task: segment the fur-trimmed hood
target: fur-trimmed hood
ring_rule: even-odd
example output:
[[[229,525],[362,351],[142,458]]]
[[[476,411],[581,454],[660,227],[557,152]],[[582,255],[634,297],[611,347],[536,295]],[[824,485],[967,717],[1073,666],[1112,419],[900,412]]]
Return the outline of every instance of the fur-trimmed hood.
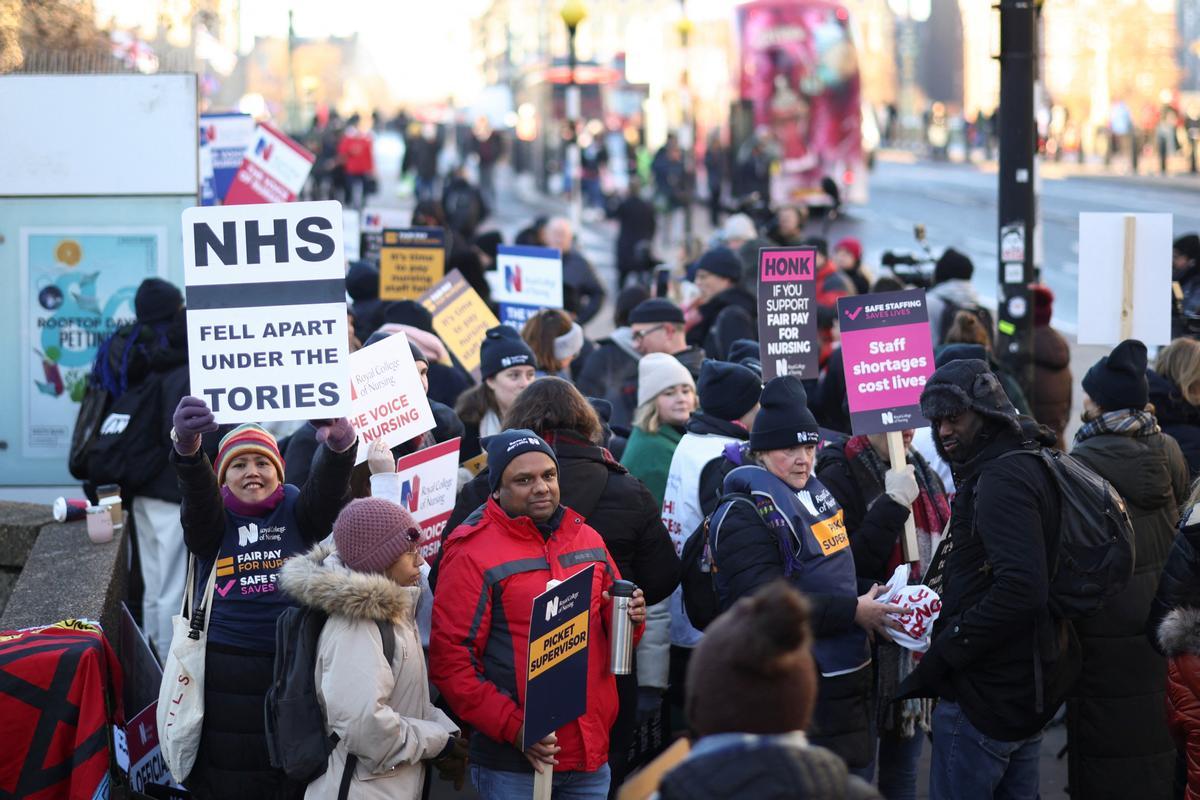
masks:
[[[1188,654],[1200,655],[1200,609],[1194,608],[1180,607],[1169,612],[1160,624],[1157,633],[1159,642],[1165,655],[1171,657]]]
[[[413,623],[420,594],[420,587],[403,587],[381,574],[353,571],[342,564],[333,545],[319,544],[307,553],[287,560],[281,570],[279,583],[282,590],[301,604],[315,608],[332,615],[339,615],[354,619]]]

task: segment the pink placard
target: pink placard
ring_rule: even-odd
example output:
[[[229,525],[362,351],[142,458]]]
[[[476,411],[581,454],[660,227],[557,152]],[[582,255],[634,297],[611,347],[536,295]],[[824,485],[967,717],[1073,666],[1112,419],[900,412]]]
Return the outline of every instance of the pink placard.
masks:
[[[850,410],[855,411],[869,411],[883,408],[919,405],[920,397],[928,376],[933,371],[934,363],[928,322],[907,325],[843,332],[842,347],[846,371],[846,388]]]

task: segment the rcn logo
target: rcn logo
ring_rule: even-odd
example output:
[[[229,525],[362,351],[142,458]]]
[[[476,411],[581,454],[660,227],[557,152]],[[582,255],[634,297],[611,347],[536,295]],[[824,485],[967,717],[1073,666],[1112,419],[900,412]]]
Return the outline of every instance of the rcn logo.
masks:
[[[785,376],[789,374],[787,358],[780,358],[775,361],[776,376]]]
[[[505,286],[507,291],[514,292],[522,292],[522,278],[520,266],[506,265],[505,270]]]
[[[259,537],[259,530],[257,524],[252,523],[238,527],[239,547],[243,547],[257,542]]]
[[[420,475],[416,475],[410,480],[403,481],[401,495],[401,505],[408,508],[411,513],[418,512],[420,492]]]
[[[545,617],[545,621],[549,621],[558,614],[560,599],[559,597],[553,597],[547,604]]]
[[[256,145],[255,150],[256,155],[260,156],[264,162],[270,159],[273,149],[273,145],[267,143],[266,137],[260,137]]]
[[[890,425],[895,424],[895,416],[893,412],[889,411],[882,411],[881,414],[881,423],[886,425]]]

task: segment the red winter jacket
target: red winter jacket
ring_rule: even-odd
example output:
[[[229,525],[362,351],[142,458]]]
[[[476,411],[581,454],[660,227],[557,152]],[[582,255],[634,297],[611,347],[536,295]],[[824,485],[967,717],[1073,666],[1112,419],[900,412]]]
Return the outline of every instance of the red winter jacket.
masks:
[[[833,349],[834,339],[833,325],[837,315],[837,299],[852,294],[849,282],[833,261],[828,261],[815,275],[815,301],[818,307],[819,364],[823,369]]]
[[[601,596],[620,577],[599,534],[583,522],[582,516],[564,506],[559,528],[546,540],[528,517],[512,518],[490,497],[485,505],[465,520],[444,542],[434,600],[429,654],[431,678],[456,715],[476,729],[471,740],[471,761],[489,769],[531,772],[528,760],[511,744],[522,723],[530,615],[534,598],[545,591],[548,579],[566,579],[591,564],[596,564],[592,593],[586,714],[556,731],[560,751],[556,771],[595,771],[607,762],[609,754],[609,733],[617,714],[618,701],[615,680],[609,669],[609,605]]]
[[[369,134],[361,131],[348,130],[344,135],[338,146],[338,156],[342,159],[345,170],[348,175],[369,175],[374,172],[373,151],[373,143]]]
[[[1200,610],[1189,608],[1176,608],[1166,615],[1158,630],[1158,637],[1168,661],[1167,699],[1168,725],[1176,741],[1184,747],[1187,761],[1187,779],[1186,800],[1200,800]]]

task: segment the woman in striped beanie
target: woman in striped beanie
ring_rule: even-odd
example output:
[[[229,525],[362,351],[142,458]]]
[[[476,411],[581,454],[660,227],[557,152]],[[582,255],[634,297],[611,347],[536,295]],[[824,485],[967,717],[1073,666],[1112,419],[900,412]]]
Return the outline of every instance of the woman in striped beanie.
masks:
[[[200,447],[201,434],[218,429],[212,413],[202,399],[185,396],[174,413],[173,458],[182,494],[181,518],[186,546],[197,561],[196,574],[205,580],[216,563],[215,587],[209,614],[206,658],[204,723],[195,764],[185,782],[195,798],[298,796],[280,771],[270,768],[264,729],[263,701],[272,677],[276,618],[293,602],[277,587],[279,572],[286,558],[305,552],[327,535],[349,495],[349,478],[355,462],[357,436],[347,418],[314,420],[318,448],[309,477],[302,487],[283,483],[284,463],[275,438],[258,424],[243,424],[233,429],[221,440],[215,466]]]

